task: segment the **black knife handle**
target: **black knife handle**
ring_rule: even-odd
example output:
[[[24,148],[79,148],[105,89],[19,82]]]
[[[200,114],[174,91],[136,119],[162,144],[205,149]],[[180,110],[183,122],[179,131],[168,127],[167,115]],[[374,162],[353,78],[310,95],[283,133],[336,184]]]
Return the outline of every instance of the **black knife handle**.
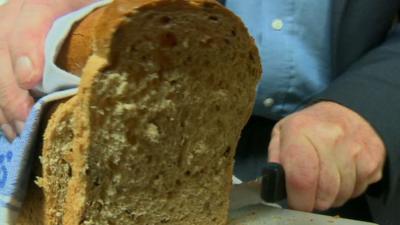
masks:
[[[262,173],[261,194],[261,199],[267,202],[277,202],[282,200],[286,198],[286,194],[285,173],[283,168],[281,164],[275,163],[267,163],[267,164],[263,169]]]

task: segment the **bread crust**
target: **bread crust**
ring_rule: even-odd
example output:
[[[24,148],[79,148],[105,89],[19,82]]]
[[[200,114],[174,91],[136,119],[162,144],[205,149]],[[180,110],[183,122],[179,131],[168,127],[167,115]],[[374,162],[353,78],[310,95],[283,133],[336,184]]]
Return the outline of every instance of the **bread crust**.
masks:
[[[58,66],[75,75],[81,76],[83,68],[91,55],[96,51],[96,54],[101,57],[109,57],[108,53],[111,44],[110,40],[111,40],[116,30],[126,18],[128,16],[136,11],[144,10],[170,4],[170,0],[117,0],[109,5],[97,9],[82,20],[74,25],[70,34],[65,41],[58,55],[56,62]],[[183,9],[188,7],[188,1],[191,6],[200,7],[205,6],[203,5],[215,6],[219,8],[219,13],[225,14],[231,17],[240,26],[244,27],[244,25],[239,17],[238,17],[230,11],[225,9],[217,0],[176,0],[174,7],[181,7]]]

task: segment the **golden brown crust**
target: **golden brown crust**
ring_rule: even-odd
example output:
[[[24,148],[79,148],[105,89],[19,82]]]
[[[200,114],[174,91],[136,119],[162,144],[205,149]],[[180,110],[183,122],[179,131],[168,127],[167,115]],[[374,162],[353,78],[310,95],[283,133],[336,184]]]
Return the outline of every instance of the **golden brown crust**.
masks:
[[[77,76],[81,76],[82,70],[87,61],[89,57],[93,52],[93,42],[95,26],[96,23],[102,15],[104,7],[96,10],[90,14],[81,21],[75,24],[72,29],[70,35],[66,39],[60,51],[56,60],[56,65],[65,70]]]
[[[96,49],[96,54],[100,56],[106,56],[109,49],[110,41],[114,34],[115,29],[131,14],[137,10],[145,9],[149,7],[161,7],[164,5],[171,7],[170,1],[158,0],[116,0],[109,5],[98,9],[73,26],[71,33],[67,38],[64,43],[57,58],[56,63],[59,67],[64,69],[78,76],[81,76],[82,70],[91,54],[92,55],[95,47]],[[190,5],[194,5],[200,7],[220,7],[220,13],[225,13],[234,18],[236,17],[237,22],[244,26],[239,18],[231,12],[225,9],[215,0],[177,0],[174,7],[186,8]]]

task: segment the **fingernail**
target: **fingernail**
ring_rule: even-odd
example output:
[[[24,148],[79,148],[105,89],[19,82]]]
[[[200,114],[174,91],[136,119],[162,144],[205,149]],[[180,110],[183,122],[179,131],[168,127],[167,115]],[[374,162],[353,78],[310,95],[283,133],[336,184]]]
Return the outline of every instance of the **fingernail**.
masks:
[[[33,66],[32,62],[29,57],[24,56],[17,58],[15,72],[20,82],[21,81],[30,81],[32,76]]]
[[[24,128],[25,124],[24,122],[20,121],[16,121],[15,124],[15,126],[17,130],[18,135],[20,135],[22,132]]]
[[[3,124],[2,123],[1,128],[5,135],[8,140],[8,141],[12,142],[16,137],[16,134],[12,127],[8,124]]]

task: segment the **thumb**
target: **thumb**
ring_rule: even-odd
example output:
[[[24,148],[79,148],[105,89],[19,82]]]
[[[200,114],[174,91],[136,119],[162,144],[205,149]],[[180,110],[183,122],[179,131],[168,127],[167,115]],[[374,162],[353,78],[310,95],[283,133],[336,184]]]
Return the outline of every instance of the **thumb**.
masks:
[[[2,110],[4,115],[1,116],[6,118],[2,120],[7,120],[8,124],[14,121],[24,121],[28,115],[33,104],[33,100],[30,96],[27,90],[24,90],[19,87],[18,86],[14,78],[7,46],[3,41],[3,47],[1,41],[0,43],[0,103],[0,110]]]
[[[17,82],[20,87],[26,89],[31,89],[37,85],[42,79],[44,59],[44,45],[47,34],[56,18],[69,12],[76,9],[77,5],[82,6],[84,4],[74,4],[70,3],[77,1],[35,0],[25,0],[21,8],[19,16],[16,20],[14,29],[9,40],[9,47]]]

